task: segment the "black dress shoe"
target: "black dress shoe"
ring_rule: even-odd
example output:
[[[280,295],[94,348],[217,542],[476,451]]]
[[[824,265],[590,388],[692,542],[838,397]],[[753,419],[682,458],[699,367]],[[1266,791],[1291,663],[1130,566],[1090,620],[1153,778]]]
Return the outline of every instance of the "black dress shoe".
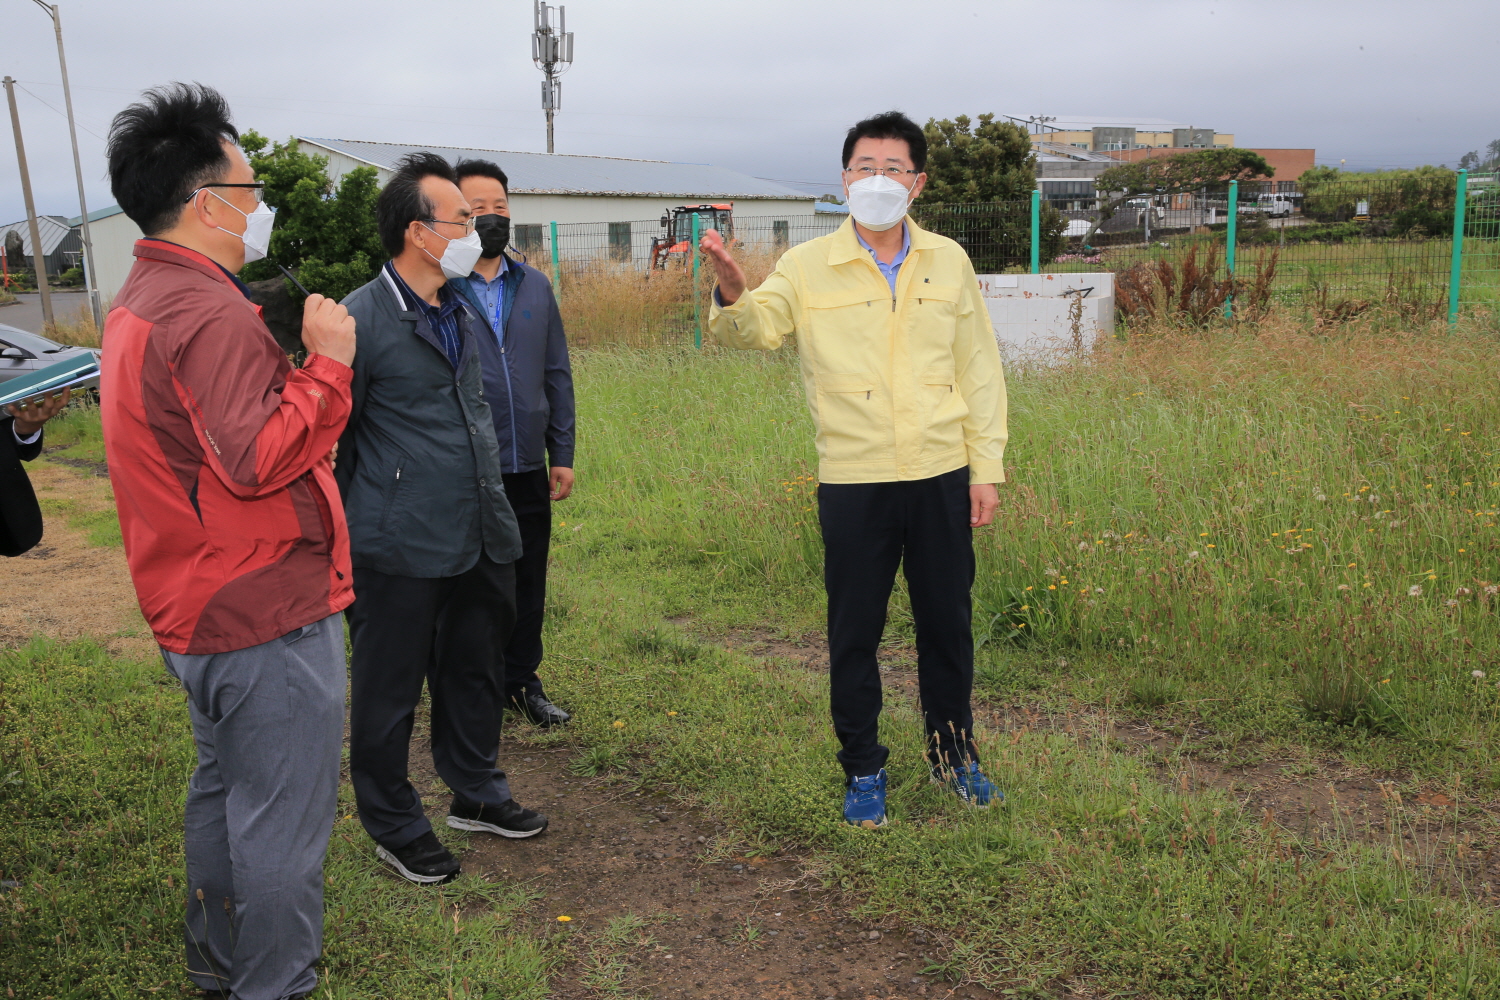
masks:
[[[542,693],[528,691],[511,699],[510,705],[530,722],[542,728],[563,725],[570,721],[571,715],[553,703]]]

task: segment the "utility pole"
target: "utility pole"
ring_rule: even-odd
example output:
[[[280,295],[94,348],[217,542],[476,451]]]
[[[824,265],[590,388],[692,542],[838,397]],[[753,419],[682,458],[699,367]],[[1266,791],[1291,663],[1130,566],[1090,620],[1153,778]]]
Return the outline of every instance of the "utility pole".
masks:
[[[52,324],[54,319],[47,278],[45,258],[40,236],[33,198],[14,89],[15,82],[8,74],[3,81],[7,96],[13,128],[25,207],[28,220],[38,289],[40,293],[44,320],[44,324]]]
[[[65,56],[58,6],[46,4],[43,0],[33,0],[48,13],[54,24],[64,96],[78,191],[85,281],[96,329],[103,332],[103,313],[95,277],[95,268],[82,170]]]
[[[554,153],[554,115],[561,105],[561,93],[559,76],[569,68],[573,60],[573,34],[565,29],[565,7],[551,7],[542,0],[534,0],[534,20],[535,28],[532,38],[533,60],[535,65],[543,71],[545,78],[542,84],[542,105],[546,118],[548,154]],[[556,29],[552,25],[552,17],[556,14]]]

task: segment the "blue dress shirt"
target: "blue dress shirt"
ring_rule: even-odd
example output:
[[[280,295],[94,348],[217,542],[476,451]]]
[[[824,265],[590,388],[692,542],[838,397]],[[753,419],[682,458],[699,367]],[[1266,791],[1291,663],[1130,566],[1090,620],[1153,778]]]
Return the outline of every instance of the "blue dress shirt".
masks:
[[[503,340],[502,322],[505,306],[505,278],[510,265],[506,257],[502,253],[500,270],[492,281],[475,271],[467,277],[476,298],[484,307],[485,314],[489,324],[499,340]]]
[[[888,264],[881,261],[872,247],[859,234],[858,228],[853,229],[861,246],[871,254],[872,259],[880,271],[887,279],[893,296],[895,295],[898,272],[908,255],[910,247],[910,231],[903,220],[903,239],[902,246],[898,254]]]

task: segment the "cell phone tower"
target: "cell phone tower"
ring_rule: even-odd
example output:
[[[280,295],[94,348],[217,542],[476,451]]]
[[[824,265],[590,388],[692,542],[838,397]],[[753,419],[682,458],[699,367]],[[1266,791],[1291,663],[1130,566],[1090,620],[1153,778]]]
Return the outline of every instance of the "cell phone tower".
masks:
[[[558,77],[571,66],[573,59],[573,33],[566,31],[565,6],[553,7],[540,0],[535,0],[534,11],[535,29],[532,38],[533,62],[546,75],[542,85],[542,105],[546,118],[548,154],[554,152],[554,113],[561,108],[561,85]]]

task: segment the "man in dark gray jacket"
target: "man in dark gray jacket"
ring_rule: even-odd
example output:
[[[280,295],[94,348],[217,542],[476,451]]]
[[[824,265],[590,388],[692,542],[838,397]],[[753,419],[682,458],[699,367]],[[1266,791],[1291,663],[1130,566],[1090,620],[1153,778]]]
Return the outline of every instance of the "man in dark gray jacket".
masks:
[[[561,316],[550,282],[542,273],[505,253],[510,231],[507,178],[497,164],[482,160],[461,160],[456,166],[460,189],[471,208],[483,250],[472,274],[449,283],[484,319],[490,335],[480,334],[479,343],[485,386],[494,417],[506,492],[517,518],[524,554],[516,563],[516,625],[504,651],[505,695],[510,706],[542,728],[568,723],[570,715],[547,698],[538,672],[543,656],[542,632],[553,503],[567,498],[573,489],[575,407],[571,369]]]
[[[543,832],[547,819],[513,801],[504,773],[495,769],[503,692],[497,657],[515,621],[514,561],[522,554],[515,518],[504,493],[501,462],[477,350],[483,322],[445,283],[453,274],[467,274],[481,247],[451,165],[433,153],[405,157],[377,200],[377,223],[382,242],[393,258],[373,280],[343,301],[362,334],[352,382],[353,412],[339,448],[336,471],[349,523],[356,600],[348,614],[353,647],[351,670],[351,773],[361,822],[378,845],[377,854],[413,883],[441,883],[456,877],[460,865],[435,837],[407,773],[410,734],[425,677],[430,692],[433,764],[454,795],[447,824],[519,839]]]

